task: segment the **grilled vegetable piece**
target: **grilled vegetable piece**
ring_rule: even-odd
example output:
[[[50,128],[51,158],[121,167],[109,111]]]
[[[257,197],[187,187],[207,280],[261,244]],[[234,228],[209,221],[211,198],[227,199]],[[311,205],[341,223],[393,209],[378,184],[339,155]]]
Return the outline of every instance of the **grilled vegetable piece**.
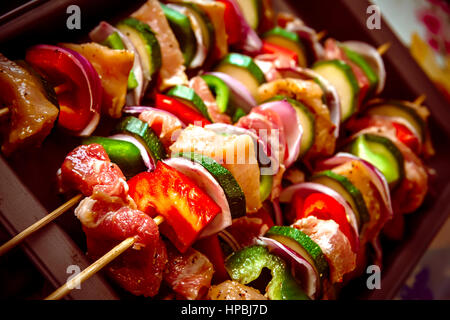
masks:
[[[263,38],[265,42],[279,46],[287,49],[296,53],[298,65],[302,67],[307,67],[307,60],[305,50],[300,38],[297,33],[286,30],[280,27],[276,27],[263,34],[262,38]]]
[[[362,228],[362,226],[370,220],[370,216],[365,202],[362,194],[360,190],[346,177],[331,170],[327,170],[316,174],[310,179],[313,181],[327,186],[334,190],[343,196],[344,198],[351,206],[356,215],[357,220],[359,229],[360,231]]]
[[[143,144],[149,154],[155,163],[160,160],[166,157],[165,149],[155,132],[151,129],[147,123],[137,118],[132,116],[128,116],[121,121],[117,126],[115,132],[118,133],[124,133],[130,135],[134,137]]]
[[[185,86],[178,85],[172,88],[168,91],[167,95],[175,98],[180,101],[184,104],[189,106],[193,109],[202,114],[207,120],[212,121],[208,112],[208,109],[203,101],[192,88]]]
[[[54,96],[54,92],[49,91],[41,78],[37,75],[0,54],[0,108],[9,108],[9,115],[4,119],[5,125],[0,125],[3,138],[2,151],[7,157],[16,150],[28,146],[37,146],[41,144],[53,127],[58,115],[58,104]],[[49,97],[50,92],[53,97]]]
[[[249,91],[253,96],[257,98],[258,86],[265,82],[265,76],[261,70],[252,59],[251,57],[238,53],[230,53],[224,58],[216,68],[216,72],[222,72],[240,81]]]
[[[134,18],[126,18],[118,23],[117,28],[126,36],[130,39],[139,54],[140,60],[143,67],[144,75],[145,78],[148,82],[152,80],[153,76],[161,67],[162,53],[161,48],[153,30],[149,26],[149,25]]]
[[[136,203],[138,209],[152,216],[159,214],[163,216],[166,222],[160,228],[161,232],[167,236],[180,252],[185,252],[197,238],[200,233],[214,218],[221,210],[219,206],[203,191],[190,179],[178,171],[159,161],[154,171],[141,173],[134,177],[128,181],[129,189],[129,194]]]
[[[155,34],[159,44],[162,53],[164,53],[161,58],[161,68],[159,74],[158,88],[161,92],[170,87],[177,85],[186,85],[188,80],[185,72],[184,59],[178,43],[174,34],[171,29],[163,11],[158,1],[156,0],[149,0],[136,11],[131,16],[149,25],[151,29]]]
[[[205,155],[199,154],[191,152],[177,154],[175,153],[170,154],[173,157],[180,156],[191,160],[201,165],[210,173],[211,173],[223,189],[227,199],[230,209],[233,218],[238,218],[245,215],[246,211],[246,206],[245,195],[237,182],[229,170],[228,170],[213,159]]]
[[[249,25],[252,29],[257,30],[260,24],[260,20],[262,19],[262,9],[263,11],[261,0],[236,0],[239,6],[240,7],[245,19]]]
[[[341,121],[344,122],[358,110],[359,89],[358,82],[354,75],[350,66],[341,60],[327,60],[318,62],[313,66],[313,70],[320,74],[332,84],[337,89],[341,104]]]
[[[307,296],[296,282],[283,260],[272,254],[263,246],[256,245],[248,247],[234,253],[226,259],[226,268],[232,280],[237,281],[245,285],[257,279],[260,275],[263,268],[268,268],[271,272],[272,278],[266,289],[266,293],[269,299],[274,300],[310,300]]]
[[[203,126],[212,123],[203,116],[203,115],[184,103],[176,99],[176,98],[161,94],[156,94],[155,106],[157,108],[171,113],[181,120],[184,124],[188,125],[191,124]]]
[[[120,118],[122,114],[122,109],[125,104],[129,75],[134,62],[134,55],[130,51],[124,50],[118,50],[110,49],[97,43],[73,44],[66,43],[62,45],[79,53],[87,59],[94,67],[100,77],[103,90],[102,105],[103,112],[114,118]]]

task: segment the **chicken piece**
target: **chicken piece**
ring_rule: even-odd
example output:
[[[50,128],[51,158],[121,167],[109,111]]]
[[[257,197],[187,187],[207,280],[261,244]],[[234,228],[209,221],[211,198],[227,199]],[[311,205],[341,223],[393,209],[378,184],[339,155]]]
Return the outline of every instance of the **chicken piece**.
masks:
[[[157,295],[163,276],[163,272],[167,262],[167,252],[164,244],[159,235],[158,227],[152,218],[140,211],[130,208],[121,198],[113,197],[97,191],[92,196],[81,201],[75,212],[83,226],[83,230],[86,234],[88,255],[91,259],[96,260],[105,254],[122,241],[130,237],[135,237],[134,245],[107,265],[106,270],[113,280],[125,289],[135,295],[150,297]]]
[[[164,273],[164,281],[179,295],[183,298],[189,300],[202,299],[209,289],[214,271],[213,266],[206,256],[193,248],[189,248],[185,253],[181,253],[175,249],[172,245],[168,245],[168,262],[167,267]]]
[[[60,45],[79,53],[87,59],[92,65],[100,77],[103,89],[102,104],[102,111],[110,116],[114,118],[120,118],[122,114],[122,109],[125,105],[128,81],[129,74],[134,64],[134,53],[127,50],[119,50],[111,49],[105,46],[93,42],[82,44],[73,44],[65,43]]]
[[[265,101],[276,95],[284,95],[302,102],[314,115],[315,119],[315,136],[313,145],[304,156],[304,162],[311,163],[315,158],[329,156],[334,153],[336,139],[334,135],[335,125],[331,122],[330,113],[326,105],[322,101],[322,97],[323,93],[319,85],[310,80],[305,80],[289,78],[285,78],[266,83],[260,86],[258,90],[259,96],[259,101]]]
[[[166,149],[173,143],[181,132],[184,125],[177,117],[170,114],[170,113],[155,109],[153,109],[144,111],[139,115],[139,119],[147,123],[152,129],[159,137]]]
[[[310,215],[309,217],[297,220],[292,226],[302,231],[307,235],[315,242],[319,245],[328,261],[330,268],[330,281],[333,283],[342,282],[344,275],[354,270],[356,266],[356,255],[352,250],[351,245],[347,237],[340,231],[339,226],[334,220],[322,220]]]
[[[90,196],[95,192],[102,192],[111,196],[115,196],[129,202],[128,191],[128,186],[125,178],[122,172],[118,166],[111,162],[104,148],[98,144],[92,144],[88,145],[83,145],[76,148],[67,155],[58,173],[58,179],[60,184],[60,188],[62,192],[70,190],[78,190],[86,196]]]
[[[216,100],[205,81],[199,76],[195,76],[189,81],[189,85],[203,101],[207,108],[209,114],[213,122],[219,122],[229,124],[231,124],[231,118],[226,114],[220,113],[217,105]]]
[[[256,289],[243,285],[236,281],[228,280],[217,285],[211,287],[208,292],[207,298],[211,300],[267,300],[267,298],[263,295]]]
[[[161,92],[168,88],[178,85],[188,85],[188,79],[185,73],[184,58],[179,45],[173,32],[158,1],[156,0],[149,0],[144,4],[136,11],[131,16],[148,24],[153,31],[154,31],[162,52],[162,63],[159,75],[158,88]]]
[[[16,150],[28,146],[39,146],[50,132],[59,113],[56,98],[53,99],[49,97],[40,78],[35,74],[0,54],[0,108],[8,108],[8,115],[3,118],[5,124],[0,125],[3,137],[2,151],[7,157]]]
[[[221,164],[230,171],[245,194],[247,212],[255,212],[262,206],[259,189],[260,185],[260,172],[255,152],[255,147],[252,138],[248,135],[224,135],[218,134],[209,129],[191,125],[182,131],[176,142],[170,147],[171,153],[189,152],[193,152],[209,156]]]

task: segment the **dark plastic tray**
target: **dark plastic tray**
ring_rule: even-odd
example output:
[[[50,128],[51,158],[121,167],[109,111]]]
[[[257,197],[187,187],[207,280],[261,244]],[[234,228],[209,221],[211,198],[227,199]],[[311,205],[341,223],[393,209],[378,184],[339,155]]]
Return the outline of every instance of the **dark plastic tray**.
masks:
[[[437,175],[430,184],[430,191],[422,207],[416,212],[407,216],[405,237],[399,242],[383,242],[384,256],[384,265],[380,290],[367,290],[364,277],[351,282],[342,292],[341,299],[392,299],[448,216],[447,202],[450,197],[450,152],[447,144],[450,140],[450,108],[446,101],[411,57],[407,49],[401,44],[383,20],[381,30],[368,30],[366,25],[368,1],[343,0],[339,1],[292,1],[273,1],[277,7],[286,8],[302,17],[308,25],[318,30],[327,30],[329,36],[342,40],[361,40],[376,46],[389,42],[393,45],[384,56],[387,72],[387,82],[382,97],[412,100],[422,94],[427,94],[426,104],[432,112],[430,125],[437,155],[426,163],[437,171]],[[0,51],[12,59],[20,59],[29,45],[40,43],[51,43],[75,41],[85,38],[88,32],[101,20],[115,21],[136,9],[145,1],[98,0],[94,1],[79,0],[41,1],[17,1],[22,5],[21,9],[0,14]],[[63,136],[55,129],[38,150],[27,150],[8,159],[0,158],[0,221],[11,234],[15,234],[67,200],[57,195],[55,173],[67,153],[80,143],[77,139]],[[88,264],[84,256],[85,243],[79,222],[70,212],[58,218],[56,223],[41,230],[25,243],[26,253],[41,272],[55,287],[61,285],[67,278],[66,267],[74,262],[82,268]],[[105,281],[100,273],[83,284],[81,290],[73,290],[69,298],[77,299],[99,299],[130,298],[123,291]],[[75,3],[81,7],[82,30],[68,30],[66,26],[66,7]],[[105,123],[96,133],[108,132],[111,124]]]

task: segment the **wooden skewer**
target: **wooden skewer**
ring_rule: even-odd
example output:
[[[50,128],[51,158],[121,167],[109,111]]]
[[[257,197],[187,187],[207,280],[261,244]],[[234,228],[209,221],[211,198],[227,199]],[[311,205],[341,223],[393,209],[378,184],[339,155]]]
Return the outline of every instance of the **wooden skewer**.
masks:
[[[381,55],[385,54],[390,47],[391,47],[391,43],[389,42],[387,42],[385,43],[379,47],[377,48],[377,52]]]
[[[58,300],[62,298],[66,295],[77,286],[88,279],[100,270],[133,245],[135,241],[135,237],[129,237],[116,246],[76,276],[48,296],[45,300]],[[158,216],[153,219],[158,226],[164,221],[164,217]]]
[[[419,105],[420,106],[426,99],[426,95],[424,94],[422,94],[413,101],[413,104]]]
[[[326,29],[321,31],[316,34],[316,40],[319,41],[325,37],[327,33]]]
[[[5,108],[0,109],[0,117],[1,117],[9,113],[9,109],[7,107]]]
[[[16,246],[20,243],[27,237],[33,233],[40,229],[58,217],[69,209],[81,200],[83,194],[80,194],[75,196],[43,218],[38,221],[21,232],[0,247],[0,256],[4,254]]]

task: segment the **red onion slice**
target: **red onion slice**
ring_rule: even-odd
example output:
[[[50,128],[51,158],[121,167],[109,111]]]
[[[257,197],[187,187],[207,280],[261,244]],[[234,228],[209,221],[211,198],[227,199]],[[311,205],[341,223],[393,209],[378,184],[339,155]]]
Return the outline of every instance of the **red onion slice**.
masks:
[[[98,43],[103,43],[107,38],[109,36],[115,32],[118,34],[123,43],[126,50],[133,52],[134,56],[134,60],[132,70],[137,81],[138,85],[133,91],[127,94],[127,105],[135,105],[140,103],[145,92],[148,82],[144,77],[141,63],[139,54],[137,50],[132,43],[129,38],[122,33],[116,28],[103,20],[97,27],[92,30],[89,34],[90,39]]]
[[[133,144],[139,149],[142,159],[144,163],[148,169],[148,171],[153,171],[156,167],[154,161],[150,156],[148,152],[144,146],[143,147],[142,143],[135,138],[129,135],[125,134],[118,134],[111,136],[108,138],[125,141],[129,142]]]
[[[188,159],[180,157],[177,157],[163,160],[163,162],[179,171],[195,182],[201,189],[207,193],[222,210],[200,233],[199,238],[203,238],[218,233],[232,224],[232,217],[227,199],[223,189],[214,177],[201,165]]]
[[[299,37],[307,43],[311,49],[311,50],[314,55],[315,60],[322,60],[324,57],[324,49],[320,42],[319,42],[317,38],[317,34],[315,30],[305,25],[298,19],[287,23],[285,27],[286,30],[297,33]]]
[[[277,70],[283,78],[297,78],[309,80],[317,80],[319,82],[325,96],[327,102],[327,106],[330,112],[330,118],[332,122],[335,126],[334,136],[337,138],[339,135],[341,119],[341,112],[340,101],[339,96],[335,88],[329,81],[319,74],[314,71],[310,69],[297,67],[292,67],[288,68],[281,68]]]
[[[230,102],[234,105],[243,109],[247,113],[249,113],[253,107],[257,105],[256,101],[252,95],[249,91],[241,82],[226,74],[221,72],[209,72],[205,74],[210,74],[215,76],[219,78],[224,81],[229,88],[231,92]]]
[[[376,49],[372,46],[366,43],[358,41],[347,41],[342,44],[349,49],[361,55],[369,64],[377,74],[379,82],[376,90],[376,94],[379,94],[384,89],[386,78],[386,71],[383,59]]]
[[[279,201],[283,203],[291,203],[294,194],[298,194],[304,198],[313,193],[322,193],[329,196],[333,197],[337,201],[344,207],[348,221],[354,230],[356,235],[358,235],[359,231],[355,213],[354,212],[349,204],[339,193],[332,189],[324,185],[316,183],[308,182],[292,185],[284,189],[280,194]]]
[[[282,122],[284,129],[286,139],[288,156],[284,163],[286,168],[290,167],[297,159],[299,157],[300,151],[301,140],[303,133],[303,129],[294,107],[290,103],[285,100],[275,101],[262,104],[260,107],[263,110],[270,110],[278,114]]]
[[[238,22],[241,28],[241,38],[240,36],[241,41],[235,45],[236,49],[241,50],[250,55],[259,53],[262,48],[262,42],[258,35],[249,25],[245,19],[240,7],[235,0],[227,0],[234,10],[236,15],[237,15],[239,20]],[[229,23],[234,23],[230,21]]]
[[[100,116],[99,117],[102,101],[103,89],[100,77],[92,65],[87,59],[77,52],[68,48],[50,45],[38,45],[33,48],[45,50],[56,50],[65,54],[81,71],[86,81],[89,92],[90,101],[89,108],[92,115],[91,119],[84,129],[74,133],[73,134],[77,136],[88,136],[95,130],[99,122]]]
[[[312,299],[317,297],[320,286],[319,276],[316,271],[311,265],[311,264],[295,251],[287,246],[271,238],[265,237],[259,237],[258,240],[268,247],[270,252],[278,256],[284,260],[290,267],[292,273],[295,278],[299,280],[300,284],[307,295]]]
[[[321,170],[328,170],[340,165],[349,161],[356,160],[361,162],[367,170],[370,176],[372,182],[378,191],[383,201],[385,207],[389,216],[392,217],[393,215],[393,211],[391,199],[389,186],[386,179],[382,173],[373,165],[371,163],[352,154],[343,152],[339,152],[333,157],[325,160],[317,164],[317,167]]]

